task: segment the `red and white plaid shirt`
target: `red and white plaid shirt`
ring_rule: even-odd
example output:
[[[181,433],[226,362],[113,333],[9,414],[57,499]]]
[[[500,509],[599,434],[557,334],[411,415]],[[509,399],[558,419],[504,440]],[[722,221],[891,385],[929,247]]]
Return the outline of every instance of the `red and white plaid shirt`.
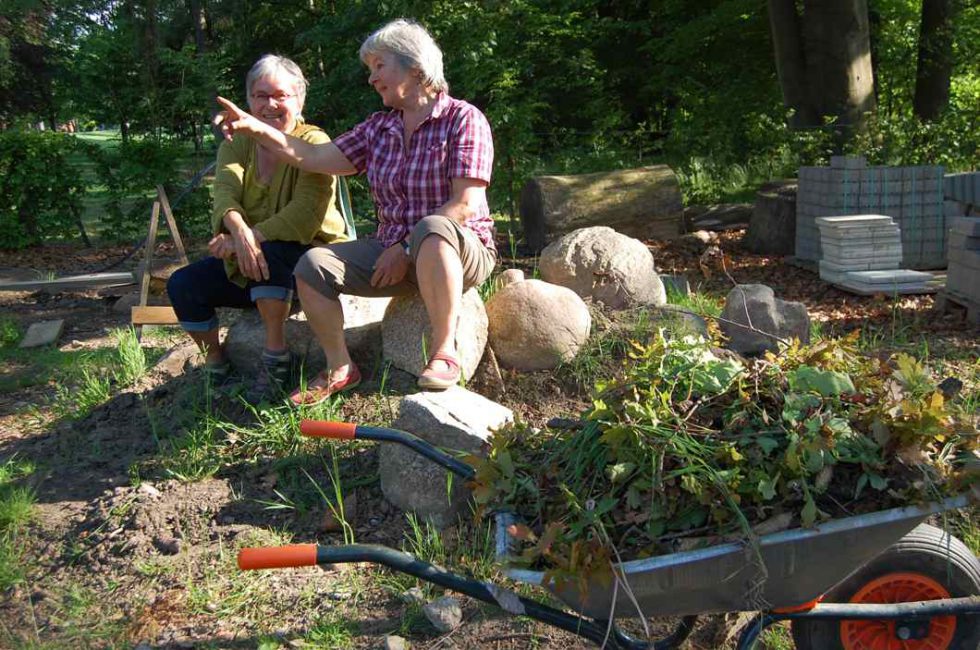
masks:
[[[366,173],[379,221],[377,237],[382,244],[389,246],[406,237],[422,218],[434,214],[450,199],[452,178],[471,178],[490,182],[493,159],[492,133],[485,117],[475,106],[441,92],[431,113],[414,132],[408,150],[404,146],[404,125],[401,111],[378,112],[333,141],[360,173]],[[485,198],[465,225],[476,233],[484,245],[495,251],[488,205]]]

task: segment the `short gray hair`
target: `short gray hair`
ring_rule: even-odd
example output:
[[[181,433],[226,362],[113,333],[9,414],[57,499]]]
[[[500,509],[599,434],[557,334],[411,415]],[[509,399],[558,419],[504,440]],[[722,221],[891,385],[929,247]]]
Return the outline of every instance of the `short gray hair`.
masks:
[[[250,99],[253,84],[260,79],[270,77],[279,77],[283,72],[294,78],[295,82],[294,88],[298,99],[300,108],[304,107],[308,86],[308,82],[297,64],[288,58],[272,54],[266,54],[261,57],[252,67],[246,75],[246,93]]]
[[[370,35],[360,47],[359,56],[365,64],[368,56],[386,52],[392,53],[406,69],[419,69],[422,76],[422,82],[437,92],[448,92],[448,84],[444,76],[442,52],[429,33],[418,23],[402,19],[398,19],[385,25]]]

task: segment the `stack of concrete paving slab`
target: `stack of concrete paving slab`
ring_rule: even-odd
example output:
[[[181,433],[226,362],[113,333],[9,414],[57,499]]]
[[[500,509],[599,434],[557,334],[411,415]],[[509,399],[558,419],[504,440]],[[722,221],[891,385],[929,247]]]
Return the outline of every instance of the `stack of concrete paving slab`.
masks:
[[[952,220],[949,238],[949,264],[947,274],[946,292],[952,298],[962,303],[972,303],[980,306],[980,218],[963,217]]]
[[[965,172],[944,175],[945,212],[948,224],[951,223],[951,219],[955,217],[974,216],[980,216],[980,172]]]
[[[933,290],[927,283],[933,278],[930,273],[901,269],[902,255],[902,241],[900,229],[891,217],[884,215],[855,215],[851,216],[818,217],[814,220],[820,231],[822,255],[819,265],[821,279],[860,295],[908,293],[925,293]]]
[[[902,256],[901,267],[913,269],[932,269],[946,267],[946,219],[943,202],[943,168],[938,166],[894,167],[868,167],[863,157],[832,157],[831,167],[804,167],[800,169],[797,199],[795,257],[804,264],[814,264],[822,259],[821,236],[815,220],[820,217],[873,214],[891,216],[901,229]]]

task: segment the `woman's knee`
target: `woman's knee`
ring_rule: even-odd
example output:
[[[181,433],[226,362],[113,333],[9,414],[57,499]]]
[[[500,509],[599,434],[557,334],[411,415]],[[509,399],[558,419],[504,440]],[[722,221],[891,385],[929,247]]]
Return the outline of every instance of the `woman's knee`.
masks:
[[[190,266],[185,266],[173,272],[167,281],[167,292],[170,302],[174,304],[188,300],[194,293],[193,289],[194,287],[193,274],[190,270]]]

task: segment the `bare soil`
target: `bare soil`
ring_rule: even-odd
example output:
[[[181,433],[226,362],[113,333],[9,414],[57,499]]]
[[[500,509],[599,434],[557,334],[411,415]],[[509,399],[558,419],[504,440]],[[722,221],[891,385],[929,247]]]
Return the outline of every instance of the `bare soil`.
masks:
[[[345,630],[352,648],[380,648],[386,634],[401,634],[416,648],[563,649],[596,647],[572,635],[464,598],[464,625],[441,635],[398,596],[405,586],[382,569],[360,566],[240,574],[234,566],[234,554],[241,545],[277,544],[285,540],[341,544],[341,534],[324,530],[325,510],[268,509],[268,503],[277,501],[277,459],[264,457],[222,468],[215,476],[192,482],[167,477],[156,462],[161,445],[181,423],[203,381],[192,351],[179,335],[155,336],[153,345],[174,346],[170,354],[135,386],[121,391],[82,419],[57,418],[50,407],[57,380],[0,394],[0,463],[14,457],[32,460],[39,468],[29,480],[36,491],[37,515],[26,534],[27,581],[0,597],[0,647],[50,647],[253,648],[271,637],[286,647],[304,647],[325,619]],[[902,331],[912,343],[924,339],[931,355],[977,359],[979,331],[953,314],[935,313],[931,296],[859,298],[822,284],[814,275],[775,258],[743,254],[734,234],[726,234],[713,249],[691,242],[649,242],[661,272],[684,274],[703,291],[724,295],[733,281],[769,284],[781,298],[804,302],[813,318],[837,334],[858,328]],[[112,345],[106,330],[128,325],[128,314],[112,307],[130,288],[73,292],[0,293],[0,310],[25,328],[32,321],[66,318],[61,350],[92,349]],[[504,373],[504,391],[491,378],[478,377],[469,387],[495,398],[538,427],[552,417],[573,415],[586,405],[587,391],[559,373]],[[358,542],[402,547],[407,527],[405,516],[382,498],[378,483],[376,450],[366,445],[344,459],[343,476],[361,478],[351,522]],[[64,274],[97,271],[126,252],[125,247],[94,249],[60,246],[4,254],[0,277],[23,279],[39,269]],[[380,414],[396,412],[399,395],[412,391],[411,379],[395,371],[385,380],[386,397],[379,396],[380,368],[373,368],[372,377],[341,405],[341,417],[354,421],[376,421]],[[719,648],[730,644],[730,628],[739,617],[704,617],[687,648]],[[231,399],[214,404],[228,421],[247,424],[252,415]],[[465,547],[473,528],[468,524],[446,531],[447,545]],[[22,363],[4,362],[0,377],[11,378],[30,369]],[[325,463],[312,464],[311,477],[330,491]],[[654,630],[666,634],[672,622],[654,621]],[[323,636],[319,647],[334,647],[337,637]],[[531,270],[531,258],[507,262]]]

